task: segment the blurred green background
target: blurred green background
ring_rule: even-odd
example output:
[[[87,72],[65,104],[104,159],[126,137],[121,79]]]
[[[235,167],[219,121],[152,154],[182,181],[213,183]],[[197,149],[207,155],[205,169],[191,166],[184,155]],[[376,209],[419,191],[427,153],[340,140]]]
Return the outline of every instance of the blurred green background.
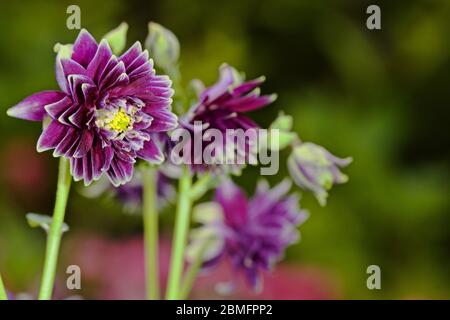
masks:
[[[355,162],[346,170],[351,182],[332,191],[327,208],[320,208],[311,195],[305,194],[301,203],[312,212],[310,219],[301,227],[302,241],[288,250],[286,261],[291,265],[306,266],[320,270],[331,278],[340,298],[450,298],[450,229],[449,176],[450,40],[450,2],[437,0],[421,1],[376,1],[382,12],[382,30],[371,31],[366,28],[366,7],[374,1],[328,0],[317,1],[295,0],[186,1],[180,0],[148,1],[127,0],[91,1],[1,1],[0,11],[0,269],[7,285],[13,293],[33,290],[39,278],[44,253],[45,239],[43,231],[29,228],[24,217],[26,212],[51,213],[53,205],[57,162],[50,153],[36,154],[35,146],[41,125],[6,117],[6,109],[34,92],[55,88],[53,44],[73,42],[79,31],[66,29],[66,7],[77,3],[81,9],[81,23],[98,39],[123,21],[129,23],[128,44],[146,39],[148,20],[156,21],[174,31],[181,43],[181,69],[185,83],[192,78],[199,78],[209,85],[215,81],[219,64],[226,62],[245,72],[250,79],[263,74],[268,78],[262,89],[266,93],[277,92],[279,97],[275,104],[254,114],[261,125],[268,125],[280,110],[293,115],[296,129],[304,140],[320,143],[338,156],[353,156]],[[94,234],[117,240],[141,234],[140,216],[124,215],[118,206],[105,200],[86,199],[78,192],[82,187],[75,184],[66,216],[72,231],[66,237],[82,239],[84,234]],[[368,290],[366,268],[372,264],[380,265],[382,273],[382,290]],[[250,168],[239,181],[251,192],[259,171]],[[78,263],[63,244],[64,256],[71,263]],[[169,207],[164,228],[169,232],[172,211]],[[287,173],[283,162],[281,172],[270,180],[280,180]]]

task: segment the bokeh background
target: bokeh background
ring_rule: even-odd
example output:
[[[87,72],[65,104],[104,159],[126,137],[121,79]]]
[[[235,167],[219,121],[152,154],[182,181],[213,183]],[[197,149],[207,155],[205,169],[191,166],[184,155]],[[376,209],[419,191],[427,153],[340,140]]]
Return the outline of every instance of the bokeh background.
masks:
[[[32,93],[57,87],[54,77],[54,43],[72,43],[79,31],[66,29],[66,6],[77,3],[81,8],[81,22],[97,39],[123,21],[129,23],[128,44],[146,38],[148,20],[159,22],[175,32],[181,43],[181,69],[185,83],[197,77],[210,84],[216,80],[218,65],[228,62],[251,77],[266,75],[265,92],[277,92],[280,96],[274,105],[254,114],[262,125],[268,125],[280,110],[294,115],[296,129],[303,139],[321,144],[339,156],[354,156],[354,162],[346,171],[350,176],[350,182],[333,190],[327,207],[321,208],[310,194],[305,194],[301,203],[311,211],[311,218],[301,227],[302,241],[288,250],[286,258],[274,274],[266,277],[266,292],[255,296],[242,289],[234,297],[310,299],[343,298],[367,299],[450,298],[449,114],[450,102],[450,2],[437,0],[421,1],[282,0],[196,1],[171,0],[157,1],[117,0],[101,1],[1,1],[0,10],[0,270],[10,292],[35,292],[42,266],[45,241],[43,230],[29,228],[25,219],[26,212],[51,214],[54,200],[57,161],[49,153],[36,154],[35,145],[41,125],[6,117],[6,109]],[[140,215],[124,214],[118,205],[106,199],[87,199],[81,195],[81,185],[74,185],[66,218],[72,230],[64,236],[57,295],[61,298],[76,294],[88,298],[141,298],[144,294]],[[213,297],[214,285],[226,277],[227,269],[221,267],[214,273],[203,275],[193,297]],[[65,291],[65,267],[70,264],[81,265],[83,274],[83,290],[76,292]],[[382,30],[371,31],[366,28],[366,7],[376,2],[382,8]],[[173,208],[163,214],[162,270],[167,263]],[[368,290],[366,268],[372,264],[380,265],[382,273],[382,290]],[[251,192],[259,171],[250,169],[238,180]],[[269,178],[274,182],[282,179],[286,172],[284,162],[279,175]]]

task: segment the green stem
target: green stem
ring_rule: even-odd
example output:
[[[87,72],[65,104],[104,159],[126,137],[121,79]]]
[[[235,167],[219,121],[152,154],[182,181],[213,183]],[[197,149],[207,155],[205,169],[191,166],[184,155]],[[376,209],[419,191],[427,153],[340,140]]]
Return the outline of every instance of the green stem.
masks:
[[[209,241],[207,240],[202,245],[199,249],[197,254],[195,257],[194,261],[192,261],[184,278],[183,284],[181,288],[181,294],[180,292],[181,299],[187,299],[189,296],[198,273],[203,263],[203,257],[208,247]]]
[[[157,199],[157,183],[156,170],[153,168],[147,168],[143,170],[143,183],[144,187],[143,202],[143,213],[144,235],[146,281],[146,295],[149,300],[156,300],[160,298],[159,271],[158,242],[158,222]]]
[[[56,270],[59,250],[62,233],[62,228],[64,221],[65,211],[69,193],[71,182],[71,178],[69,166],[69,160],[61,156],[59,164],[58,183],[52,223],[48,234],[45,259],[41,285],[39,293],[39,300],[47,300],[51,299],[53,290]]]
[[[190,174],[187,168],[184,168],[183,174],[179,181],[178,199],[177,204],[175,227],[172,246],[171,262],[168,282],[166,296],[167,300],[173,300],[178,299],[178,295],[180,287],[184,263],[184,256],[190,220],[190,214],[192,203],[190,192],[192,182]]]
[[[5,288],[3,284],[2,278],[0,274],[0,300],[7,300],[7,296]]]
[[[212,185],[212,181],[211,177],[208,173],[206,174],[205,174],[196,181],[192,186],[190,193],[191,193],[191,197],[193,201],[199,200],[211,187]]]

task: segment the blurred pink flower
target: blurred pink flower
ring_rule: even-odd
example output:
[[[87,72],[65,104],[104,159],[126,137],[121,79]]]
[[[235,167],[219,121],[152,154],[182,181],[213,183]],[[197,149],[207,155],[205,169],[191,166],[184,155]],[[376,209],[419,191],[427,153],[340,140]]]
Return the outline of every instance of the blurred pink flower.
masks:
[[[14,138],[5,145],[0,155],[0,170],[1,178],[5,181],[8,190],[20,200],[29,201],[39,200],[46,193],[48,185],[48,167],[45,155],[40,155],[35,152],[35,143],[29,140],[22,138]]]
[[[86,235],[79,235],[69,241],[67,251],[66,264],[75,264],[81,267],[83,280],[83,291],[78,294],[86,298],[105,299],[143,299],[145,295],[143,243],[141,237],[114,240]],[[308,268],[292,265],[281,265],[272,273],[264,276],[264,290],[257,295],[245,285],[244,279],[240,279],[231,295],[222,296],[216,290],[227,281],[231,279],[230,269],[224,262],[212,270],[201,274],[196,283],[191,298],[196,299],[332,299],[340,297],[336,285],[324,273],[313,267]],[[160,243],[160,269],[161,285],[165,286],[170,257],[170,242],[164,238]]]
[[[108,239],[87,235],[79,235],[70,241],[67,259],[67,263],[78,265],[81,268],[84,286],[87,290],[93,292],[82,293],[86,298],[105,299],[143,299],[145,294],[143,242],[141,237],[135,237],[127,239]],[[168,241],[164,240],[160,242],[160,276],[162,285],[166,282],[170,256],[170,247]]]
[[[263,289],[260,293],[256,293],[246,285],[244,279],[234,284],[234,290],[228,295],[220,295],[218,291],[222,291],[220,288],[226,287],[231,275],[230,267],[224,263],[211,273],[206,273],[198,278],[192,294],[192,299],[221,299],[228,298],[232,299],[293,300],[314,300],[335,299],[339,298],[339,296],[336,284],[323,272],[313,267],[305,267],[298,265],[280,263],[272,273],[265,273],[263,277]]]

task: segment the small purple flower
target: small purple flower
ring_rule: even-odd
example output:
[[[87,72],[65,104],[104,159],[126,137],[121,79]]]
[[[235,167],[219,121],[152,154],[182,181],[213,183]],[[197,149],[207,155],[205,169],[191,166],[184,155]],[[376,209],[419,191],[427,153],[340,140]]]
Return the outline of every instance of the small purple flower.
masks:
[[[307,212],[299,208],[299,199],[297,195],[287,195],[291,185],[290,180],[285,180],[271,190],[266,181],[262,181],[258,184],[255,195],[250,200],[232,181],[228,180],[217,189],[215,197],[216,209],[208,210],[202,210],[196,213],[197,219],[203,226],[194,231],[191,243],[192,248],[199,247],[200,242],[208,241],[212,245],[205,253],[206,266],[215,264],[222,258],[228,258],[236,272],[242,272],[253,289],[259,289],[261,272],[270,270],[273,265],[282,258],[286,247],[296,242],[299,238],[297,227],[307,219]]]
[[[115,198],[117,198],[124,206],[128,210],[132,212],[139,211],[142,209],[143,195],[143,186],[141,174],[135,174],[131,181],[125,185],[114,188],[111,190]],[[157,206],[160,211],[166,206],[174,201],[176,193],[175,189],[170,180],[167,176],[160,172],[157,172]]]
[[[244,113],[264,107],[273,102],[276,98],[275,94],[261,96],[259,86],[264,82],[265,78],[261,77],[245,82],[235,69],[227,64],[223,64],[220,68],[220,77],[217,83],[207,88],[203,88],[203,84],[196,84],[200,87],[199,99],[197,103],[193,106],[181,122],[183,126],[193,131],[195,122],[200,123],[206,129],[216,129],[220,131],[225,139],[226,129],[240,129],[245,130],[258,128],[257,123],[247,116]],[[245,145],[236,145],[236,150],[232,150],[237,154],[244,154],[247,160],[250,146],[246,143]],[[215,166],[197,165],[193,164],[192,168],[197,171],[211,170]],[[193,159],[201,157],[208,143],[203,142],[202,154],[193,154]],[[223,144],[223,150],[226,150],[226,142],[224,139]],[[218,161],[223,163],[225,159],[219,159]]]
[[[81,193],[88,198],[96,198],[105,195],[109,196],[121,203],[125,211],[129,213],[138,213],[142,211],[143,193],[143,185],[141,171],[139,168],[135,172],[131,180],[124,185],[114,187],[106,178],[102,178],[89,186],[82,189]],[[160,211],[168,205],[174,202],[176,194],[176,190],[170,178],[161,171],[159,169],[156,176],[157,180],[157,206]],[[143,167],[142,170],[146,170]]]
[[[64,58],[56,57],[56,78],[61,91],[45,91],[34,94],[8,110],[8,115],[32,121],[42,121],[49,116],[49,124],[43,131],[37,143],[38,152],[54,149],[54,157],[64,156],[70,159],[72,177],[77,181],[83,180],[86,185],[106,174],[115,186],[123,184],[131,179],[136,158],[140,158],[153,163],[160,163],[163,159],[162,153],[151,138],[152,133],[167,131],[177,126],[177,118],[170,110],[172,91],[169,77],[156,75],[147,51],[143,51],[138,41],[129,50],[119,57],[113,55],[107,41],[103,40],[99,43],[83,28],[74,44],[70,57]]]
[[[315,196],[321,205],[325,205],[328,194],[328,190],[335,184],[341,184],[348,181],[348,177],[339,170],[340,167],[344,167],[348,165],[353,161],[351,157],[342,159],[334,156],[324,148],[318,145],[311,143],[301,143],[295,146],[288,160],[288,169],[293,179],[297,185],[305,190],[313,192]]]

